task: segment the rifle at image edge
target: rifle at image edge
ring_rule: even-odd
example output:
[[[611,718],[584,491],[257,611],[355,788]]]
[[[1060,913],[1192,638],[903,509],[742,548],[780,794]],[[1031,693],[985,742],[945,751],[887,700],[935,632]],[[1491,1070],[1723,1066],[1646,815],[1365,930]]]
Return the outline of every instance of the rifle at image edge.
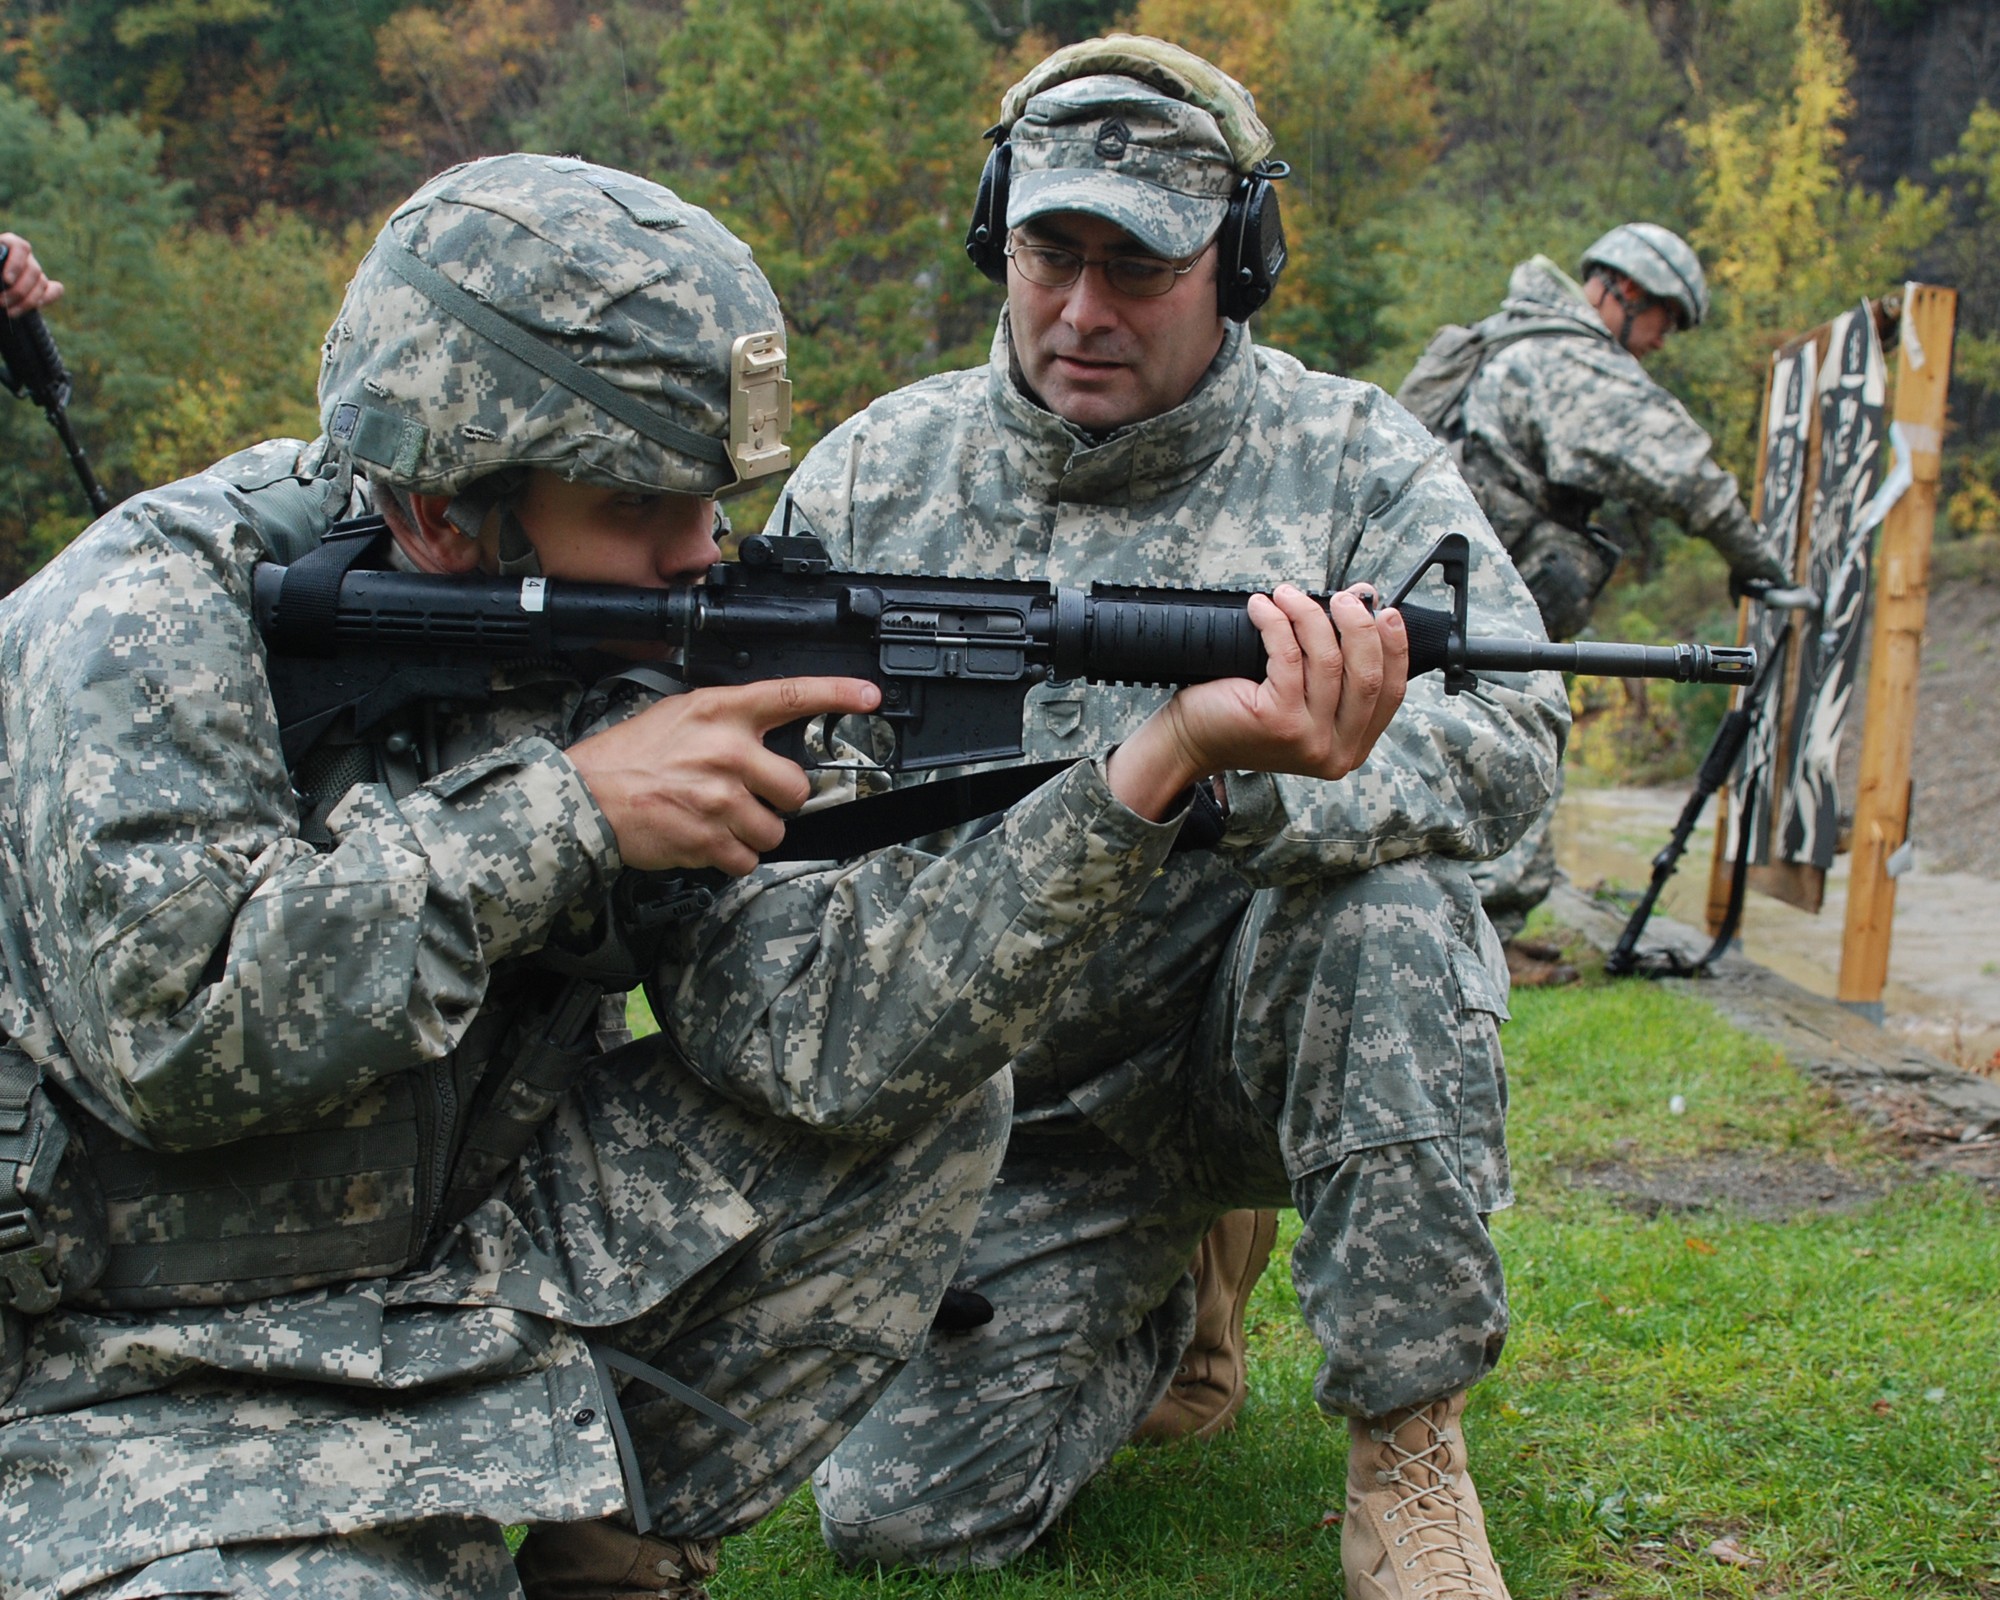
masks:
[[[71,379],[40,311],[29,311],[13,316],[0,315],[0,383],[18,398],[25,398],[40,406],[58,435],[81,484],[94,516],[102,516],[112,505],[71,426],[66,409],[71,393]],[[5,264],[10,248],[0,244],[0,266]]]
[[[818,538],[785,534],[746,538],[738,561],[711,566],[705,581],[656,588],[360,570],[359,563],[387,536],[378,517],[336,527],[318,549],[290,566],[261,563],[253,575],[256,622],[266,644],[286,758],[294,761],[346,711],[360,735],[405,707],[428,700],[484,698],[487,663],[561,657],[613,643],[665,646],[679,657],[670,672],[691,686],[717,686],[806,674],[868,678],[883,691],[876,718],[893,738],[889,771],[916,771],[1019,759],[1026,692],[1041,680],[1175,687],[1226,677],[1262,678],[1265,656],[1243,593],[1098,584],[1088,591],[1046,583],[836,571]],[[1468,540],[1457,532],[1443,536],[1387,603],[1401,610],[1410,641],[1410,676],[1441,670],[1448,694],[1474,687],[1479,673],[1553,671],[1740,685],[1756,677],[1754,649],[1686,644],[1652,646],[1467,636]],[[858,845],[838,832],[840,816],[935,789],[931,784],[801,818],[827,830],[813,857],[789,834],[778,860],[846,855],[942,827],[936,794],[915,832],[873,831]],[[960,821],[1002,810],[1067,762],[975,775]],[[1406,595],[1433,569],[1453,592],[1450,611],[1405,604]],[[771,748],[812,768],[804,720],[773,731]]]

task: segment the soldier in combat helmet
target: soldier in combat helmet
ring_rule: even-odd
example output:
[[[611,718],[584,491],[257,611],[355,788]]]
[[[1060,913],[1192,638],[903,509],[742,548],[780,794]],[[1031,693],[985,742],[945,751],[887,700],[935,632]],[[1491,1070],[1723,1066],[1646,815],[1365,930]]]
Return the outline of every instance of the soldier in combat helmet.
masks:
[[[1568,711],[1557,676],[1497,677],[1458,697],[1417,679],[1365,764],[1253,772],[1201,759],[1159,767],[1150,815],[1181,845],[1079,973],[1044,1002],[1014,984],[997,990],[980,1028],[1008,1056],[1017,1099],[1007,1155],[954,1289],[991,1309],[943,1327],[814,1477],[824,1536],[843,1560],[948,1569],[1001,1566],[1031,1547],[1168,1393],[1200,1332],[1190,1255],[1222,1214],[1296,1204],[1306,1223],[1292,1268],[1306,1320],[1325,1351],[1317,1399],[1349,1428],[1342,1559],[1352,1600],[1504,1600],[1463,1441],[1465,1395],[1498,1358],[1507,1325],[1504,1281],[1485,1217],[1510,1202],[1498,1033],[1506,971],[1465,865],[1509,845],[1549,795]],[[1534,604],[1440,444],[1378,388],[1319,373],[1254,342],[1245,323],[1283,264],[1268,135],[1244,89],[1206,62],[1163,41],[1119,35],[1060,50],[1006,94],[968,248],[1008,291],[988,365],[929,379],[878,401],[821,440],[788,486],[777,518],[823,539],[840,567],[1262,590],[1279,578],[1326,592],[1398,581],[1448,531],[1469,537],[1475,629],[1538,636]],[[923,1069],[969,1043],[933,1022],[959,982],[955,958],[889,965],[890,953],[933,946],[934,899],[857,893],[855,868],[752,875],[682,936],[663,1022],[694,1061],[762,1060],[774,1074],[863,1052]],[[1064,683],[1029,692],[1030,756],[1126,759],[1161,700],[1157,691]],[[819,964],[839,956],[898,991],[902,1012],[867,1031],[801,1002]],[[1343,591],[1332,602],[1356,677],[1378,647],[1391,686],[1405,647],[1399,616],[1372,618]],[[1037,860],[1039,819],[1017,807],[971,834]],[[968,847],[964,837],[904,848],[894,866],[914,879]]]
[[[1685,240],[1662,225],[1640,222],[1615,226],[1583,253],[1580,284],[1543,255],[1515,267],[1502,308],[1473,329],[1442,328],[1397,395],[1457,453],[1464,477],[1528,585],[1551,638],[1565,640],[1582,631],[1620,556],[1620,546],[1591,520],[1606,499],[1620,499],[1646,515],[1665,515],[1715,547],[1728,566],[1733,597],[1749,582],[1788,582],[1742,503],[1734,477],[1714,462],[1710,437],[1641,364],[1677,332],[1696,327],[1709,315],[1710,297],[1699,258]],[[1517,982],[1566,981],[1574,976],[1553,948],[1517,939],[1528,912],[1548,896],[1557,875],[1549,810],[1511,851],[1476,871],[1487,911],[1509,944],[1510,967]]]
[[[638,941],[615,891],[633,873],[750,869],[810,792],[806,775],[761,742],[780,722],[877,704],[871,684],[806,678],[674,694],[651,663],[506,663],[474,694],[431,695],[382,723],[337,722],[288,763],[250,602],[256,562],[310,560],[336,525],[396,569],[664,585],[717,559],[714,495],[786,464],[782,442],[731,422],[748,380],[738,350],[778,347],[780,308],[745,248],[708,215],[651,182],[577,161],[514,155],[452,168],[397,209],[357,271],[323,353],[320,439],[270,441],[121,505],[0,606],[0,1590],[20,1600],[205,1595],[570,1600],[703,1595],[721,1536],[750,1524],[801,1482],[922,1345],[999,1163],[1010,1101],[1000,1040],[944,1052],[921,1073],[869,1054],[767,1080],[754,1060],[706,1071],[620,1027]],[[1169,844],[1100,762],[1022,803],[1035,851],[999,834],[930,874],[931,933],[969,973],[963,1005],[984,1016],[996,984],[1045,1006],[1102,936],[1081,905],[1116,916],[1145,892]],[[1127,748],[1200,724],[1223,759],[1327,743],[1338,706],[1315,664],[1300,669],[1281,733],[1236,710],[1249,684],[1192,691]],[[1332,623],[1302,595],[1263,614],[1267,649],[1327,655]],[[857,1026],[901,994],[846,972],[828,981]],[[531,1525],[517,1568],[503,1529]]]

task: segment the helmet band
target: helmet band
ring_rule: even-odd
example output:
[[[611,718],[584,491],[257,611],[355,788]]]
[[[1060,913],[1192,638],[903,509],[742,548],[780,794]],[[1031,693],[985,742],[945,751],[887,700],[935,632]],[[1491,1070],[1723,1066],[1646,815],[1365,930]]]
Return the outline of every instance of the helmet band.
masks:
[[[735,469],[725,442],[693,431],[657,412],[515,325],[438,272],[385,231],[375,246],[385,264],[407,284],[443,311],[522,362],[655,444],[706,463]]]

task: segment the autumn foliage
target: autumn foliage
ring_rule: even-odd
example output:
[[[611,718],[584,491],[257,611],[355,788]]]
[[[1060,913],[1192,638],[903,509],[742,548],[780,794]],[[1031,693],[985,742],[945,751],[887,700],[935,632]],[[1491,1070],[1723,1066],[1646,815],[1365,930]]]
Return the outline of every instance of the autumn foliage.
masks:
[[[1714,326],[1676,345],[1665,373],[1743,467],[1763,360],[1774,343],[1929,260],[1986,281],[2000,209],[2000,119],[1982,110],[1937,185],[1870,194],[1854,183],[1843,150],[1852,63],[1824,0],[1742,0],[1682,8],[1579,0],[843,0],[0,0],[0,224],[29,236],[72,291],[50,320],[77,377],[76,424],[116,495],[173,477],[257,437],[313,431],[316,350],[348,274],[392,203],[439,166],[512,147],[568,152],[651,174],[713,211],[751,242],[788,311],[801,445],[888,388],[985,356],[999,294],[965,263],[960,243],[999,92],[1052,45],[1118,24],[1172,38],[1214,59],[1251,87],[1292,171],[1282,190],[1293,259],[1255,332],[1315,365],[1395,384],[1435,325],[1490,310],[1515,259],[1538,250],[1566,260],[1611,222],[1646,216],[1682,228],[1702,246],[1718,291]],[[84,510],[50,432],[27,407],[0,406],[0,588],[20,580],[80,527]],[[2000,452],[1966,444],[1964,504],[2000,525]],[[2000,368],[1983,339],[2000,327],[1998,290],[1969,297],[1971,375]]]

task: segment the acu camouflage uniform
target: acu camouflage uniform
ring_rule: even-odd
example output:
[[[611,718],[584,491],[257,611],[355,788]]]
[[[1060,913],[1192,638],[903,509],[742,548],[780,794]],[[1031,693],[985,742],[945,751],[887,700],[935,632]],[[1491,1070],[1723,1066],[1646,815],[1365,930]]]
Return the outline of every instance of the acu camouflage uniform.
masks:
[[[922,1001],[959,1048],[910,1064],[861,1051],[771,1074],[712,1056],[698,1072],[658,1038],[603,1051],[571,956],[593,945],[620,861],[614,837],[563,747],[648,698],[637,686],[525,663],[497,670],[484,703],[427,704],[362,755],[365,775],[319,804],[285,763],[250,602],[253,563],[310,548],[331,522],[369,510],[369,486],[325,446],[279,441],[124,503],[0,606],[0,1074],[38,1067],[71,1138],[43,1215],[58,1236],[63,1303],[42,1316],[0,1311],[0,1592],[22,1600],[205,1593],[517,1596],[501,1525],[632,1515],[667,1535],[714,1536],[749,1524],[796,1486],[917,1350],[964,1246],[1004,1143],[1010,1039],[968,1026],[1017,994],[1041,1008],[1080,970],[1103,912],[1115,920],[1147,890],[1173,835],[1118,807],[1094,764],[1029,798],[1005,827],[923,882],[933,914],[891,968],[923,972]],[[746,253],[703,213],[623,174],[625,223],[575,202],[581,164],[503,157],[444,177],[454,203],[391,219],[389,234],[496,300],[511,263],[477,241],[556,239],[608,303],[543,302],[583,360],[591,329],[644,293],[675,297],[709,350],[748,294],[776,312]],[[560,419],[571,398],[527,374],[495,388],[490,351],[467,371],[435,372],[455,347],[440,332],[403,355],[452,426],[495,431],[530,407]],[[406,483],[435,443],[385,380],[349,425],[356,455]],[[858,977],[846,1018],[870,1036],[910,1025],[902,991]],[[660,1389],[695,1387],[749,1424],[739,1437]],[[571,443],[614,474],[618,443],[599,430]],[[712,279],[666,270],[680,248],[721,263]]]
[[[1453,440],[1466,481],[1534,596],[1551,637],[1565,640],[1581,631],[1617,560],[1617,545],[1590,524],[1606,499],[1625,501],[1647,514],[1665,515],[1715,547],[1735,574],[1776,574],[1731,475],[1713,462],[1711,440],[1676,398],[1647,375],[1639,361],[1619,345],[1573,279],[1539,255],[1515,268],[1501,309],[1477,329],[1490,340],[1532,326],[1542,330],[1503,344],[1486,358],[1463,397],[1461,434]],[[1489,914],[1509,936],[1554,884],[1553,804],[1511,851],[1475,871]]]
[[[664,1019],[694,1062],[758,1061],[769,1076],[826,1071],[856,1052],[923,1077],[998,1038],[1012,1057],[1017,1106],[1006,1160],[959,1281],[992,1300],[993,1322],[937,1336],[814,1479],[827,1539],[848,1559],[993,1566],[1025,1550],[1124,1441],[1169,1382],[1193,1326],[1189,1255],[1218,1214],[1235,1207],[1297,1204],[1307,1223],[1293,1266],[1307,1317],[1327,1352],[1318,1395],[1330,1410],[1371,1415],[1464,1388],[1492,1366],[1507,1326],[1502,1273],[1482,1219],[1510,1201],[1498,1026],[1506,972],[1462,862],[1502,850],[1542,807],[1568,720],[1558,678],[1490,680],[1456,699],[1423,678],[1365,766],[1340,783],[1232,773],[1218,848],[1172,855],[1135,908],[1092,907],[1111,932],[1083,973],[1058,988],[995,985],[989,1010],[933,1024],[941,963],[891,961],[913,942],[930,950],[949,904],[922,890],[927,874],[976,846],[892,852],[855,869],[754,875],[690,930]],[[816,446],[786,489],[791,515],[854,569],[1249,588],[1395,582],[1448,529],[1473,538],[1472,607],[1478,629],[1540,635],[1532,603],[1439,445],[1379,389],[1311,372],[1232,325],[1210,371],[1184,405],[1104,438],[1087,437],[1032,400],[1013,377],[1004,318],[987,367],[927,380],[875,404]],[[1135,729],[1164,697],[1152,691],[1052,683],[1028,695],[1029,758],[1100,752]],[[894,985],[908,1021],[889,1033],[849,1009],[877,985]],[[828,992],[820,971],[830,962],[851,981]],[[1018,810],[1002,826],[1028,841]]]

